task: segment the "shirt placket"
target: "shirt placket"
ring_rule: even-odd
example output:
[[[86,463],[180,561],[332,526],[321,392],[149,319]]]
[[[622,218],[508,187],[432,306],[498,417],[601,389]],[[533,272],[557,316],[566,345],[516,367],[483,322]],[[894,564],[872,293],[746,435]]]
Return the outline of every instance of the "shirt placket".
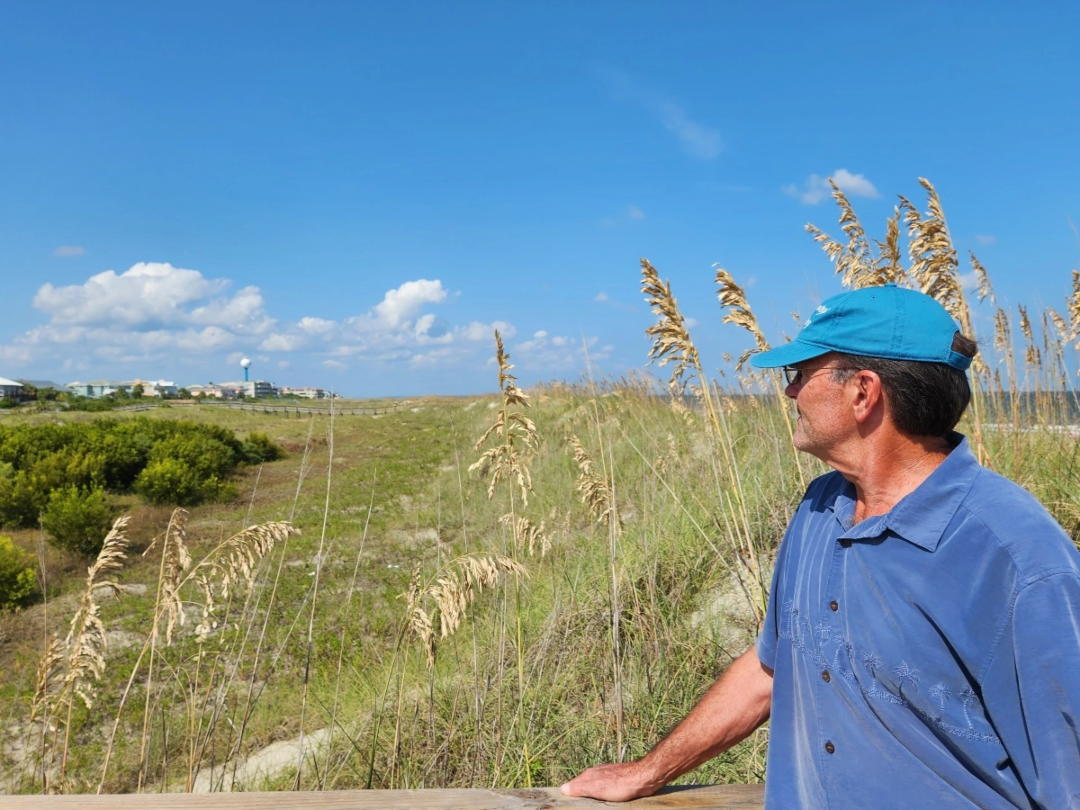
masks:
[[[829,572],[824,586],[818,595],[818,604],[813,606],[813,613],[817,618],[816,627],[821,629],[819,637],[819,648],[823,659],[820,663],[817,681],[818,703],[819,757],[825,794],[831,806],[832,774],[842,764],[844,756],[851,756],[853,752],[841,750],[838,740],[842,735],[839,728],[845,719],[837,714],[841,703],[835,691],[841,686],[837,679],[841,675],[836,664],[843,653],[840,647],[842,621],[840,623],[841,600],[838,571],[844,564],[846,555],[853,545],[853,540],[843,530],[843,516],[838,514],[840,534],[832,542],[829,564]],[[835,648],[835,654],[830,658],[828,651]]]

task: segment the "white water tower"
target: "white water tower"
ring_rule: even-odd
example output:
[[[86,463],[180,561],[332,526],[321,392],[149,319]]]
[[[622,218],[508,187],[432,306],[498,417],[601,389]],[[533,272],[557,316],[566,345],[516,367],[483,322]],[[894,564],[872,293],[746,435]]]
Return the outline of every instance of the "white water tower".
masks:
[[[240,364],[244,371],[244,379],[246,383],[248,380],[248,375],[250,366],[252,361],[248,357],[244,357],[240,360]]]

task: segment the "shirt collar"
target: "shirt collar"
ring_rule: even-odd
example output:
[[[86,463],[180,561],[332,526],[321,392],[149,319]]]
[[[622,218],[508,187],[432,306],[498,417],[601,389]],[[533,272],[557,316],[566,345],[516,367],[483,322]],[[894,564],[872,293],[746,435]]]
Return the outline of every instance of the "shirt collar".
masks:
[[[839,492],[833,507],[837,519],[846,530],[843,537],[853,539],[868,539],[891,531],[903,539],[931,552],[935,551],[946,528],[969,491],[980,467],[965,437],[953,431],[948,438],[953,449],[943,462],[914,490],[903,498],[885,515],[870,517],[856,525],[851,525],[855,507],[854,488],[850,483]]]

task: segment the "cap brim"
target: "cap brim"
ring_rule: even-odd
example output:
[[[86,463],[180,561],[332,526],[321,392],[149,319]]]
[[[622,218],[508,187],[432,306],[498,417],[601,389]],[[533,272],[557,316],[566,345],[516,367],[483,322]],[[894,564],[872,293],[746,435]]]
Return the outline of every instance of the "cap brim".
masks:
[[[750,364],[758,368],[775,368],[794,365],[827,353],[832,350],[796,340],[779,347],[750,356]]]

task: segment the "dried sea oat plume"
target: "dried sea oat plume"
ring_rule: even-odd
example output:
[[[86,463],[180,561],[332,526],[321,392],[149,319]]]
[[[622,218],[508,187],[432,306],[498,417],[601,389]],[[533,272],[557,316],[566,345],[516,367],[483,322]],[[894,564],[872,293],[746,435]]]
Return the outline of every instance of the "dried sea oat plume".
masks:
[[[542,519],[538,526],[527,517],[516,517],[511,513],[500,516],[499,522],[509,528],[516,541],[527,548],[528,555],[532,556],[538,546],[540,554],[543,558],[551,548],[551,543],[546,531],[545,523]]]
[[[195,567],[192,574],[204,598],[202,621],[196,629],[196,635],[203,640],[216,626],[214,615],[216,604],[214,593],[216,583],[220,585],[222,598],[228,599],[231,588],[241,583],[250,588],[254,583],[255,570],[259,562],[272,551],[276,544],[290,536],[300,534],[300,530],[288,521],[272,521],[262,524],[254,525],[234,535],[220,545]]]
[[[159,578],[159,602],[161,613],[166,619],[166,644],[171,645],[173,632],[177,624],[182,625],[186,622],[180,590],[192,562],[190,554],[186,546],[186,531],[187,511],[178,507],[173,512],[165,532],[154,540],[143,554],[144,558],[156,546],[159,540],[163,543],[161,568]],[[155,621],[153,632],[158,633],[158,622]]]
[[[973,335],[969,313],[959,278],[957,255],[950,236],[939,197],[933,185],[924,178],[919,178],[919,182],[927,192],[927,212],[922,216],[906,198],[901,197],[901,205],[908,230],[908,249],[911,262],[910,273],[919,289],[937,300],[960,324],[964,334]]]
[[[119,587],[111,580],[102,580],[101,577],[121,569],[126,558],[125,551],[128,542],[125,532],[129,517],[125,515],[115,521],[94,563],[89,567],[86,585],[79,607],[72,620],[65,643],[67,654],[63,691],[70,703],[76,694],[88,709],[92,706],[95,690],[92,681],[98,681],[104,673],[105,665],[104,655],[107,648],[107,634],[100,617],[100,609],[93,594],[96,589],[105,586],[119,594]]]
[[[621,521],[611,497],[610,489],[607,483],[596,471],[594,462],[576,435],[569,435],[568,442],[579,468],[579,474],[574,488],[581,493],[581,502],[587,506],[591,516],[598,522],[610,525],[614,515],[617,527],[621,527]]]
[[[822,247],[829,259],[833,261],[845,287],[858,288],[879,285],[890,282],[902,283],[905,274],[900,262],[899,237],[900,209],[894,209],[894,216],[888,220],[885,243],[875,240],[881,256],[876,257],[861,223],[850,202],[831,177],[828,181],[833,190],[831,194],[841,211],[839,222],[849,241],[846,245],[834,239],[810,223],[804,227]]]
[[[499,370],[499,383],[502,401],[495,421],[474,445],[478,451],[492,435],[502,441],[487,450],[468,468],[470,472],[477,470],[481,478],[489,476],[488,497],[493,497],[496,486],[501,479],[517,483],[524,504],[528,504],[528,493],[532,488],[528,464],[538,445],[538,435],[534,423],[519,408],[528,408],[527,396],[516,384],[516,377],[509,373],[513,367],[505,350],[500,333],[496,330],[497,361]]]
[[[1080,315],[1080,270],[1073,269],[1072,274],[1072,292],[1067,301],[1067,311],[1071,327],[1070,334],[1070,340],[1077,340],[1074,348],[1080,350]]]
[[[994,344],[996,350],[1003,351],[1007,351],[1011,344],[1011,327],[1008,315],[1004,309],[999,306],[996,310],[995,321],[995,333]]]
[[[40,716],[46,723],[51,710],[52,700],[55,696],[62,681],[63,667],[65,660],[58,637],[53,634],[39,663],[36,676],[34,694],[32,699],[29,723],[33,724]]]
[[[684,391],[686,386],[685,377],[687,371],[696,372],[700,366],[698,353],[685,326],[684,318],[672,293],[669,281],[661,281],[656,270],[647,259],[642,258],[642,289],[654,314],[659,316],[658,323],[646,329],[646,333],[653,341],[649,354],[650,362],[656,360],[660,366],[675,362],[669,385],[673,390]]]
[[[977,299],[980,303],[988,298],[992,304],[996,304],[996,298],[987,272],[985,268],[977,258],[973,252],[969,251],[970,262],[977,279],[976,294]]]
[[[529,574],[525,567],[511,558],[497,553],[489,552],[464,555],[453,560],[444,567],[430,584],[423,585],[419,565],[414,571],[409,591],[402,595],[407,602],[406,630],[420,640],[424,647],[429,667],[433,667],[436,659],[436,642],[433,615],[437,613],[440,637],[445,638],[455,633],[467,614],[468,605],[486,588],[494,588],[504,573],[527,579]],[[429,609],[424,606],[429,600],[435,604]]]
[[[771,348],[751,310],[744,291],[734,280],[730,273],[714,264],[716,268],[715,281],[717,285],[717,295],[719,302],[727,311],[723,317],[722,322],[736,325],[748,330],[755,340],[755,348],[744,351],[736,364],[736,371],[740,371],[745,363],[755,351],[765,351]]]
[[[1051,322],[1052,322],[1062,344],[1067,343],[1071,338],[1071,330],[1069,325],[1063,317],[1055,310],[1051,307],[1047,307],[1043,318],[1048,316]],[[1049,330],[1044,329],[1044,340],[1048,339]]]

